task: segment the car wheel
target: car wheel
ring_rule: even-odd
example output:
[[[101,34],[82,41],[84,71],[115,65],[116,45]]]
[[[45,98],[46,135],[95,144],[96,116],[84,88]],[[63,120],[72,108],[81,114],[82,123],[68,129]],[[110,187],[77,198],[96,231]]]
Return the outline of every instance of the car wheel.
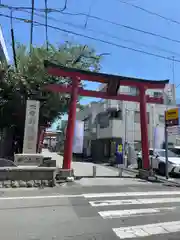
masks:
[[[165,176],[166,172],[166,168],[164,163],[160,162],[162,163],[159,163],[158,167],[158,171],[160,175]]]

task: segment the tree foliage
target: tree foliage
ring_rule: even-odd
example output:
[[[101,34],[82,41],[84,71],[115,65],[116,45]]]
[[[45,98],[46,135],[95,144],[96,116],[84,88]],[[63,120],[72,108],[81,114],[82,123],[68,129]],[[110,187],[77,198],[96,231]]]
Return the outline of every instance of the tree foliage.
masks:
[[[28,51],[25,45],[17,44],[16,52],[17,68],[16,70],[13,64],[7,68],[5,67],[1,67],[1,71],[4,75],[3,79],[0,83],[0,113],[1,119],[0,124],[0,128],[14,126],[12,125],[18,126],[18,129],[24,130],[26,99],[31,98],[42,100],[40,110],[40,125],[51,123],[63,114],[67,112],[69,100],[69,95],[64,95],[57,93],[42,91],[43,85],[51,83],[57,83],[62,84],[71,82],[69,78],[60,78],[48,75],[44,68],[44,60],[48,60],[54,62],[54,63],[85,70],[95,71],[99,71],[100,65],[101,57],[96,54],[95,50],[85,46],[84,46],[67,42],[56,47],[50,44],[48,51],[45,46],[37,47],[32,47],[30,52]]]

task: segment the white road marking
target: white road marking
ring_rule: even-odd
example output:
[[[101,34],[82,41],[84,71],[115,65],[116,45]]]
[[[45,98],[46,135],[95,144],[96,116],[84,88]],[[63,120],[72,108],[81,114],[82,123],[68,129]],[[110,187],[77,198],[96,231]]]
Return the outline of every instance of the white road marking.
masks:
[[[43,199],[53,199],[57,198],[55,199],[62,198],[73,198],[82,197],[82,195],[45,195],[41,196],[26,196],[18,197],[20,196],[16,197],[2,197],[1,196],[0,201],[5,200],[25,200],[32,199],[30,200]]]
[[[153,235],[164,234],[179,232],[180,230],[180,221],[174,221],[170,222],[166,222],[154,224],[141,225],[137,226],[126,227],[118,228],[113,228],[113,230],[115,233],[120,239],[133,238],[146,237]]]
[[[134,217],[141,216],[144,214],[160,213],[164,211],[176,210],[176,207],[161,207],[159,208],[154,208],[140,209],[120,210],[106,211],[102,211],[98,212],[101,217],[105,219],[120,218],[125,217],[129,217],[136,216]]]
[[[131,192],[113,193],[100,193],[80,194],[62,195],[48,195],[30,196],[25,196],[19,197],[21,196],[13,197],[0,197],[0,201],[3,200],[13,200],[30,199],[42,199],[61,198],[75,198],[80,197],[91,198],[95,198],[114,197],[123,197],[130,196],[128,197],[139,196],[151,196],[174,195],[180,195],[180,191],[153,191],[149,192]]]
[[[95,207],[108,206],[126,205],[150,204],[159,203],[174,203],[179,202],[180,204],[180,197],[176,198],[160,198],[142,199],[134,199],[116,200],[108,200],[94,201],[90,201],[91,206]]]
[[[180,191],[147,191],[145,192],[126,192],[116,193],[118,192],[114,193],[113,192],[111,193],[96,193],[84,194],[82,195],[86,198],[97,198],[114,197],[124,197],[129,196],[127,197],[133,196],[131,197],[136,196],[154,196],[171,195],[180,195]]]

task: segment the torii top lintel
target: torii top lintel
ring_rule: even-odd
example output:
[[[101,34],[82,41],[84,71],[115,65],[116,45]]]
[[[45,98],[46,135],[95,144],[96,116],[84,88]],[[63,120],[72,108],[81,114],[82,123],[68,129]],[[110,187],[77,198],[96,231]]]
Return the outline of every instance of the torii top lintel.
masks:
[[[142,86],[146,88],[147,89],[162,89],[166,86],[165,85],[169,83],[169,80],[162,80],[158,81],[154,80],[146,80],[137,78],[127,77],[109,74],[100,73],[82,70],[74,68],[70,68],[62,66],[63,65],[58,65],[48,61],[44,61],[44,65],[47,70],[49,74],[56,76],[63,77],[78,78],[81,80],[91,81],[96,82],[108,84],[109,89],[112,85],[115,90],[115,86],[119,87],[119,85],[136,87],[138,88]]]

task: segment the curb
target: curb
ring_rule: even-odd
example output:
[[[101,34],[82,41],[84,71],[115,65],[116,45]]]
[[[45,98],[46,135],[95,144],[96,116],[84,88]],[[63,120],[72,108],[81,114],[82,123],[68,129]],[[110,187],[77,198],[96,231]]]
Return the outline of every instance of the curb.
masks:
[[[171,186],[180,187],[180,182],[168,180],[169,179],[165,179],[159,176],[158,176],[155,174],[152,178],[151,180],[151,177],[145,178],[147,179],[143,178],[143,179],[148,181],[158,183],[163,183],[167,185],[165,186]],[[123,170],[128,172],[135,173],[136,173],[136,177],[142,179],[142,177],[140,177],[139,172],[138,170],[133,169],[129,169],[123,168]]]
[[[180,183],[175,181],[173,181],[166,179],[162,179],[161,177],[157,177],[158,180],[162,183],[166,184],[166,186],[171,186],[180,187]]]

